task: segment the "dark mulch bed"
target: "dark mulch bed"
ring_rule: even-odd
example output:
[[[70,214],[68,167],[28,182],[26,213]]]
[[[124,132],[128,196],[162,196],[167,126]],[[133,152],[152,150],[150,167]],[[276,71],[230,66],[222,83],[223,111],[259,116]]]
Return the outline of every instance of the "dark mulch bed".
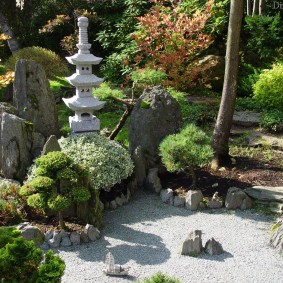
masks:
[[[266,162],[261,160],[263,159],[242,157],[234,157],[235,163],[218,169],[219,170],[213,170],[208,166],[202,169],[196,170],[197,178],[197,187],[203,192],[204,196],[212,196],[217,191],[219,195],[225,197],[229,188],[232,187],[237,187],[243,189],[249,187],[258,185],[265,186],[283,186],[283,169],[281,164],[283,159],[283,152],[277,152],[272,159]],[[161,177],[163,188],[180,189],[188,190],[192,181],[191,175],[182,172],[180,173],[168,173]]]

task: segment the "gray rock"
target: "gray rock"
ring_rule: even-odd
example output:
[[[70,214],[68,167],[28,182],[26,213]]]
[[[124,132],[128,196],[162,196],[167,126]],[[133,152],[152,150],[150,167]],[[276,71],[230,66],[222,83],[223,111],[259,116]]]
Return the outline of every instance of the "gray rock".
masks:
[[[90,240],[90,241],[94,241],[100,238],[100,231],[95,227],[93,225],[87,224],[85,228],[85,232]]]
[[[12,114],[17,116],[18,115],[18,111],[17,110],[12,104],[4,102],[0,102],[0,124],[1,122],[1,118],[3,113],[6,112],[4,113]]]
[[[120,197],[116,197],[115,200],[116,204],[119,206],[123,206],[124,202]]]
[[[109,208],[113,210],[117,208],[117,204],[115,200],[111,200],[113,201],[110,201]]]
[[[223,205],[223,200],[222,198],[218,196],[218,192],[215,192],[215,193],[211,199],[207,201],[207,207],[213,209],[221,208]]]
[[[46,230],[45,237],[45,241],[47,242],[51,239],[53,238],[53,231],[52,230],[48,230],[47,232]]]
[[[136,168],[135,173],[138,183],[138,185],[144,185],[145,179],[146,178],[145,173],[148,169],[156,167],[161,167],[161,160],[159,154],[159,143],[168,135],[178,132],[181,126],[181,113],[179,103],[164,89],[160,86],[156,86],[151,88],[145,89],[143,93],[137,101],[132,113],[129,128],[129,149],[133,159]],[[148,105],[148,107],[143,107],[145,101]]]
[[[99,201],[101,202],[99,204],[102,211],[105,209],[105,204],[104,206],[103,202]]]
[[[128,203],[128,201],[124,194],[122,193],[120,197],[123,203],[124,204]]]
[[[89,241],[89,239],[86,233],[87,232],[82,231],[80,234],[80,238],[82,243],[88,243]]]
[[[162,202],[171,204],[172,206],[173,204],[174,198],[173,194],[173,190],[169,188],[168,188],[164,190],[161,190],[160,195],[160,199],[161,197]]]
[[[202,251],[202,239],[201,237],[202,233],[200,230],[196,230],[191,232],[190,232],[188,236],[184,242],[182,243],[181,250],[181,255],[186,255],[195,256],[199,255]]]
[[[48,244],[51,246],[49,247],[56,248],[60,246],[61,239],[61,235],[59,230],[54,230],[53,232],[53,236],[52,238],[48,240]]]
[[[218,255],[224,253],[224,251],[221,244],[213,238],[212,238],[208,240],[205,245],[205,252],[211,255]]]
[[[253,187],[245,189],[244,192],[251,197],[260,201],[271,202],[278,202],[283,203],[283,186],[279,187],[258,186],[253,186]]]
[[[20,228],[21,234],[21,236],[25,238],[25,239],[30,241],[30,240],[34,241],[35,245],[40,246],[44,241],[44,235],[38,227],[30,225],[27,225]]]
[[[32,155],[31,151],[32,147],[33,127],[30,123],[28,123],[24,120],[14,115],[4,112],[2,115],[2,119],[0,131],[0,168],[2,173],[5,178],[19,180],[17,181],[22,181],[26,174],[27,167],[31,165],[32,161]]]
[[[277,249],[279,253],[283,253],[283,226],[281,222],[281,225],[273,234],[270,240],[270,242],[271,246]]]
[[[173,205],[176,207],[184,207],[185,205],[186,200],[185,196],[175,196],[173,201]]]
[[[150,168],[147,175],[145,185],[146,189],[147,189],[156,193],[160,193],[160,192],[162,188],[159,176],[158,175],[158,168]]]
[[[222,207],[223,203],[223,201],[213,200],[209,200],[207,203],[207,207],[211,209],[217,209]]]
[[[268,206],[271,211],[275,213],[282,214],[283,214],[283,204],[278,202],[271,202],[267,204],[269,205]]]
[[[70,236],[70,240],[73,245],[79,245],[80,243],[80,234],[78,232],[74,231],[72,232],[71,232]]]
[[[20,117],[33,123],[36,132],[41,133],[46,138],[54,134],[59,136],[59,131],[58,120],[54,97],[50,90],[49,82],[42,67],[34,61],[28,60],[19,60],[16,64],[15,70],[14,91],[13,102],[18,111]]]
[[[139,187],[143,187],[146,179],[146,168],[145,159],[143,155],[141,146],[139,146],[133,150],[132,155],[132,159],[135,166],[134,165],[134,170],[135,178],[137,182],[137,186]]]
[[[41,154],[44,155],[50,152],[57,151],[61,151],[61,149],[57,139],[55,135],[51,135],[46,142],[43,147]]]
[[[126,197],[127,201],[129,201],[131,197],[131,194],[130,189],[127,189],[127,196]]]
[[[40,244],[40,249],[45,250],[47,250],[51,247],[49,245],[45,240],[41,246]]]
[[[234,112],[233,119],[233,124],[235,125],[247,127],[255,127],[259,126],[260,123],[261,113],[251,112],[245,111],[243,112]]]
[[[109,209],[110,207],[110,203],[109,202],[105,202],[104,207],[106,208],[104,209]]]
[[[250,197],[242,190],[236,187],[232,187],[228,189],[227,195],[225,201],[225,205],[227,209],[236,209],[238,208],[242,210],[249,209],[252,207],[252,201]]]
[[[43,147],[45,143],[45,138],[41,133],[37,132],[33,132],[32,143],[32,153],[33,159],[34,159],[41,155],[41,152]]]
[[[60,233],[60,237],[62,238],[70,236],[67,234],[69,233],[64,230],[61,230]]]
[[[66,236],[62,237],[60,245],[63,247],[67,247],[72,245],[72,243],[68,235],[69,234],[65,235]]]
[[[185,204],[186,208],[193,211],[198,209],[200,204],[201,203],[203,199],[203,195],[201,191],[199,190],[189,190],[186,195],[186,202]]]

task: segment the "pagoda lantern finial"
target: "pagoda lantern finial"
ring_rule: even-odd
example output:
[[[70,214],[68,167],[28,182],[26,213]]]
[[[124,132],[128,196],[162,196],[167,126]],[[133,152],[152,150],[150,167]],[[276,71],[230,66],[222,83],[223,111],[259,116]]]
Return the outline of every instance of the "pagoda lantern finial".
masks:
[[[92,74],[92,65],[96,65],[100,63],[102,59],[91,54],[89,50],[91,46],[88,42],[88,35],[87,31],[88,23],[88,18],[84,17],[78,18],[79,34],[79,43],[76,45],[78,49],[78,53],[70,57],[66,57],[69,63],[76,65],[76,72],[71,76],[66,78],[70,83],[76,87],[76,95],[71,98],[67,98],[63,99],[64,103],[71,109],[75,111],[75,116],[69,117],[69,121],[72,132],[73,133],[91,132],[100,130],[100,126],[99,119],[93,115],[93,110],[99,110],[104,107],[105,101],[99,101],[96,97],[92,96],[92,88],[100,85],[103,80]]]

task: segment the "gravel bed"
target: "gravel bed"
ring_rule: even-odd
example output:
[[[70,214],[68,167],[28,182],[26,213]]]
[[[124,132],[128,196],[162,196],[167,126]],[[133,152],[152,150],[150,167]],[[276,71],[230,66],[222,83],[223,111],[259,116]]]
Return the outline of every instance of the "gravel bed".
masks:
[[[130,203],[113,211],[104,211],[104,221],[105,227],[102,231],[102,236],[100,240],[79,246],[66,248],[57,251],[65,261],[66,268],[62,283],[97,282],[101,283],[130,282],[148,277],[159,271],[163,272],[180,279],[184,283],[223,283],[228,282],[247,283],[252,282],[261,283],[278,283],[283,282],[283,257],[277,254],[276,250],[269,246],[270,230],[273,218],[253,210],[243,211],[228,211],[224,209],[192,212],[182,208],[176,208],[160,202],[159,196],[143,193],[139,193]],[[212,237],[221,243],[225,251],[222,255],[212,256],[203,253],[197,257],[181,256],[179,252],[181,243],[191,231],[197,229],[203,232],[203,244]],[[128,277],[111,277],[104,275],[102,271],[104,261],[108,250],[112,252],[117,263],[131,267]]]

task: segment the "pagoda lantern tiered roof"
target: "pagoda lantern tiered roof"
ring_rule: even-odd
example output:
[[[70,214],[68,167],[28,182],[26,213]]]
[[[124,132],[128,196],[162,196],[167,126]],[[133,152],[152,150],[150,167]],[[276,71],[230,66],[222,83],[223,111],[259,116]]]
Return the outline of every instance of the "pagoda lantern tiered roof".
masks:
[[[102,82],[104,80],[92,74],[92,65],[98,65],[102,59],[91,54],[89,50],[91,46],[88,42],[88,36],[87,32],[88,22],[88,18],[84,17],[80,17],[78,20],[79,32],[79,43],[77,44],[78,52],[74,55],[66,58],[70,64],[76,65],[76,72],[71,76],[66,78],[70,83],[76,87],[76,95],[71,98],[67,98],[63,99],[66,105],[71,109],[75,111],[75,117],[69,117],[70,126],[73,133],[96,131],[100,129],[99,119],[92,114],[93,110],[99,110],[104,107],[105,101],[100,101],[92,95],[92,88],[99,86]]]

